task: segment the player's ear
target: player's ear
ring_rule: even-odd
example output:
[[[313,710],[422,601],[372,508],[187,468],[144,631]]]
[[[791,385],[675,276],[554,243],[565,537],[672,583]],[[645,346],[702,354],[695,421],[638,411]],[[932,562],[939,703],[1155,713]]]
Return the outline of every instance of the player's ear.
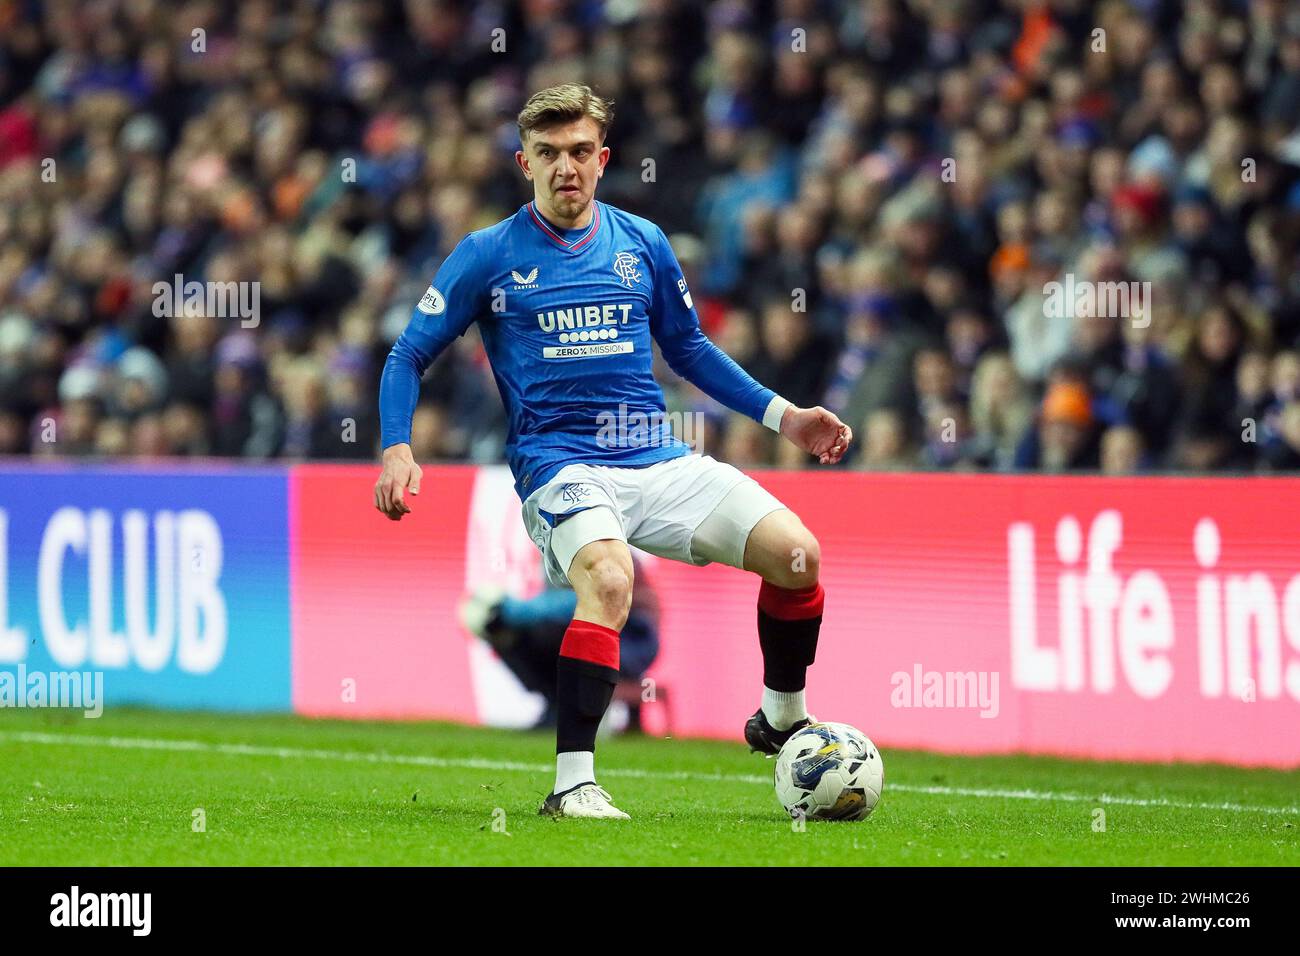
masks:
[[[523,172],[526,178],[531,182],[532,176],[529,161],[525,153],[521,150],[517,150],[515,154],[516,163]]]
[[[598,154],[599,169],[598,170],[598,176],[603,176],[603,171],[607,164],[611,154],[609,146],[602,146]]]

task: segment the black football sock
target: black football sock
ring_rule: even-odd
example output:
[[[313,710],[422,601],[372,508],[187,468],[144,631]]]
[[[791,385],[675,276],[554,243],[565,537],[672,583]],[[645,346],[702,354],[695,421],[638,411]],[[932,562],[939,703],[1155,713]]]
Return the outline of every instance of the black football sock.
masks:
[[[566,632],[557,662],[556,706],[557,710],[557,755],[572,752],[594,752],[597,729],[611,699],[618,676],[619,634],[612,629],[595,623],[574,619]]]
[[[814,662],[824,603],[824,592],[819,582],[805,588],[793,589],[781,588],[764,581],[760,589],[758,604],[758,632],[764,663],[764,687],[782,694],[803,691],[806,684],[806,669]]]

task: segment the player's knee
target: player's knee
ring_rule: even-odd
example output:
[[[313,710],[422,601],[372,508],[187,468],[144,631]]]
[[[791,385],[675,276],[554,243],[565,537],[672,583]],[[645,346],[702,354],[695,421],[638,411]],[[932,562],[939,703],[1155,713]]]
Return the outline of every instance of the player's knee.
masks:
[[[802,587],[814,585],[819,579],[821,554],[819,540],[810,532],[804,529],[795,536],[791,551],[797,558],[792,563],[792,574],[795,580],[791,587]]]
[[[597,554],[589,556],[580,556],[580,564],[577,589],[580,601],[585,600],[597,606],[606,620],[615,621],[620,629],[625,622],[632,602],[633,574],[630,563],[608,554]]]
[[[804,527],[789,533],[782,551],[782,560],[775,563],[769,575],[765,576],[769,582],[779,587],[793,589],[809,587],[818,582],[820,570],[820,545],[816,537]]]
[[[807,559],[807,568],[806,583],[810,585],[819,580],[821,555],[819,540],[809,532],[805,531],[806,543],[802,546],[806,549]]]

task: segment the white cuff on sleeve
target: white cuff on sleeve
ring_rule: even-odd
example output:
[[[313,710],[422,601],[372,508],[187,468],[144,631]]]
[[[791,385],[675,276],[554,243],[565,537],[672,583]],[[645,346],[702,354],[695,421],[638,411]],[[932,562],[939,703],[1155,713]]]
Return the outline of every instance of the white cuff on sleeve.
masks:
[[[774,395],[765,411],[762,422],[765,427],[779,433],[782,419],[787,408],[794,404],[778,395]]]

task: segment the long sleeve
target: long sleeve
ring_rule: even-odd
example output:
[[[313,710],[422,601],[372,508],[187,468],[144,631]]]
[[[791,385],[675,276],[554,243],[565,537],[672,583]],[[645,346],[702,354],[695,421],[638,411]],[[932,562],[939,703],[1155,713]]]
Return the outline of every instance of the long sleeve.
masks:
[[[465,236],[439,268],[433,282],[413,310],[410,322],[391,350],[381,376],[379,406],[383,448],[410,441],[412,416],[418,399],[420,380],[429,366],[454,339],[464,333],[480,313],[488,294],[481,259],[473,234]]]

